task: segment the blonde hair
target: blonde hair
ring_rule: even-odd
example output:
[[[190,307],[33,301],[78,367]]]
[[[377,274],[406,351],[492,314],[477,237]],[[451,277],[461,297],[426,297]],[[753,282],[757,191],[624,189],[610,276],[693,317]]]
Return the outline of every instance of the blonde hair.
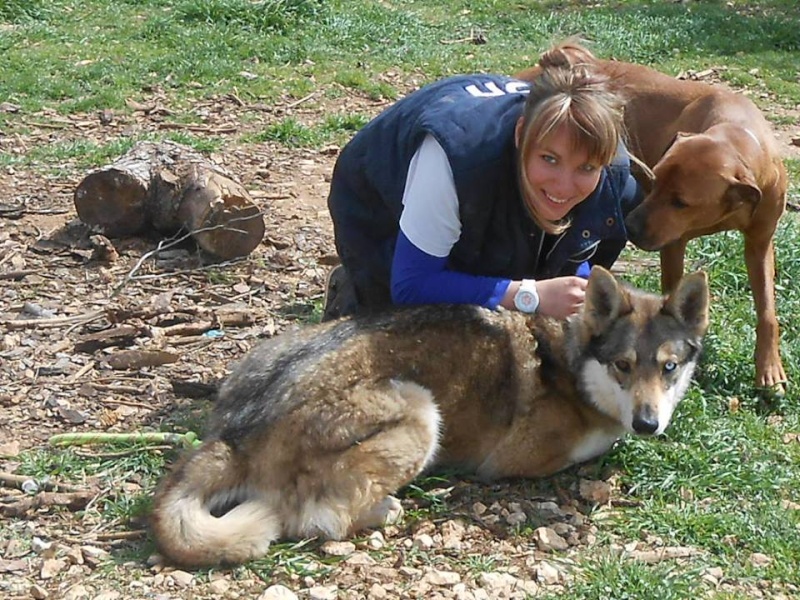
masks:
[[[595,59],[590,51],[574,42],[568,42],[550,49],[541,56],[539,62],[541,72],[531,83],[530,92],[523,110],[523,123],[519,141],[519,176],[523,199],[534,222],[547,233],[559,233],[569,226],[568,219],[555,222],[544,219],[531,201],[533,188],[528,180],[526,168],[534,148],[539,146],[560,127],[566,127],[572,148],[586,151],[591,162],[600,165],[609,165],[615,156],[619,145],[625,138],[623,115],[623,98],[613,91],[609,79],[594,68]]]

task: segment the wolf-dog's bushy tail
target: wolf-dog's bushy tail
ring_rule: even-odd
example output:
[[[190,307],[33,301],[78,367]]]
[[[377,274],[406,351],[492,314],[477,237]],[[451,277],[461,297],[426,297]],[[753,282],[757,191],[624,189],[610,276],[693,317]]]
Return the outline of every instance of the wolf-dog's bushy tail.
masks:
[[[164,480],[156,495],[155,502],[159,509],[153,513],[151,523],[159,550],[177,564],[193,566],[223,564],[237,564],[264,554],[272,541],[279,537],[281,530],[278,514],[270,504],[251,495],[245,484],[246,476],[241,462],[234,460],[234,452],[226,442],[217,440],[205,443],[202,447],[186,456],[175,468],[172,475]],[[215,516],[218,511],[225,514]],[[225,512],[232,505],[236,506]]]

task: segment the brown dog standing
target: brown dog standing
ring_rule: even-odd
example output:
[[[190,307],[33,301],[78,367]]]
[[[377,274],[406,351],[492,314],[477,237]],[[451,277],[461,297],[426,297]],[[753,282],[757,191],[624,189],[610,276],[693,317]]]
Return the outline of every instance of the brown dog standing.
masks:
[[[724,230],[740,230],[744,235],[746,264],[758,319],[755,357],[757,386],[782,389],[786,378],[779,351],[779,331],[775,308],[773,235],[786,204],[787,176],[768,122],[751,100],[727,89],[696,81],[678,80],[647,67],[629,63],[597,59],[582,46],[569,42],[562,45],[565,59],[571,63],[590,63],[613,80],[627,99],[625,120],[630,140],[630,151],[649,166],[655,175],[655,182],[642,182],[649,190],[643,202],[628,216],[626,223],[631,241],[644,250],[660,250],[662,289],[666,292],[673,289],[683,274],[685,249],[690,239]],[[530,81],[539,73],[537,66],[516,75]]]

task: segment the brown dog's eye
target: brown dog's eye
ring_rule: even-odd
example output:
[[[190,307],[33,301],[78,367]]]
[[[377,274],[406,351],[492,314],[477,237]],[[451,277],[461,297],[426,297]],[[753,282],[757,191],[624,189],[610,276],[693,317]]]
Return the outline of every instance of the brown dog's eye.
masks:
[[[671,206],[674,208],[679,209],[683,209],[688,207],[688,206],[684,201],[677,197],[673,197],[670,202]]]

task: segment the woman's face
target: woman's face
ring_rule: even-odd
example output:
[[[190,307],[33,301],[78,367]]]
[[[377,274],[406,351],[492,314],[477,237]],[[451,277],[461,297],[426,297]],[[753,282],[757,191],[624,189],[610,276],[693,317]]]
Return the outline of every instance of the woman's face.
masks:
[[[602,170],[602,165],[591,162],[585,150],[573,148],[567,126],[562,126],[555,130],[539,144],[532,147],[527,162],[523,167],[530,185],[530,197],[525,200],[534,206],[538,214],[546,220],[555,221],[563,219],[573,207],[588,197],[598,185]],[[522,120],[517,127],[517,143],[522,129]]]

